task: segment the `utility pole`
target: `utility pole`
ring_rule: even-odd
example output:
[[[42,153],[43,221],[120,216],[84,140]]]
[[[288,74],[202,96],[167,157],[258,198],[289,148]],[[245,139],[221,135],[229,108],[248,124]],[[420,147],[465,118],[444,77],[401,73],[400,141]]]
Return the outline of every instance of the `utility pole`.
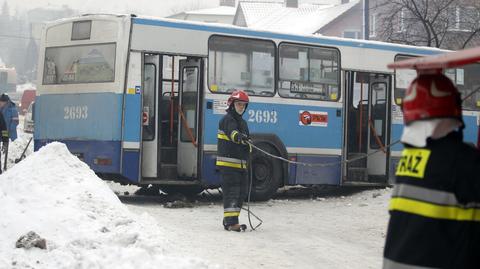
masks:
[[[364,28],[363,33],[363,38],[364,40],[368,40],[369,38],[369,0],[363,0],[363,24]]]

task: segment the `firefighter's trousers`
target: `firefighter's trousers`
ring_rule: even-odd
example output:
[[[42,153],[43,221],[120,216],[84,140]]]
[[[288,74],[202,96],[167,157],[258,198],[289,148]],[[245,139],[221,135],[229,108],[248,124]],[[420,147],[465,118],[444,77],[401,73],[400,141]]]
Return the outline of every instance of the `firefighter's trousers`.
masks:
[[[224,213],[223,224],[225,226],[227,226],[239,223],[238,217],[239,217],[241,209],[247,193],[248,180],[247,171],[245,170],[232,171],[228,170],[229,171],[221,171],[222,183],[221,185],[223,194]]]

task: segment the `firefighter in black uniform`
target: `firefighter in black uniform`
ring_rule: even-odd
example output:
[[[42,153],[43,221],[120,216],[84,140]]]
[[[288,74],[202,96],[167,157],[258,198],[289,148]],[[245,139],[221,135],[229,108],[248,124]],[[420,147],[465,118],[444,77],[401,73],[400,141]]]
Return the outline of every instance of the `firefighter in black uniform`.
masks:
[[[243,202],[246,196],[248,180],[247,168],[250,146],[248,145],[249,139],[249,130],[246,122],[242,117],[248,105],[249,99],[247,94],[243,91],[239,90],[235,90],[228,99],[227,104],[228,105],[227,114],[220,120],[217,138],[218,154],[216,162],[217,167],[221,173],[224,210],[223,225],[226,231],[240,231],[245,229],[246,225],[240,225],[238,220]]]
[[[460,94],[451,81],[442,74],[420,74],[411,84],[403,101],[403,110],[405,126],[401,140],[405,147],[396,170],[396,180],[389,207],[390,217],[385,244],[383,268],[387,269],[394,268],[480,268],[480,154],[478,149],[463,143],[462,131],[464,127],[462,115]]]
[[[0,111],[0,126],[1,138],[2,144],[1,151],[3,154],[7,154],[8,149],[9,137],[8,133],[7,126],[2,113]],[[2,158],[0,158],[0,175],[2,172]]]

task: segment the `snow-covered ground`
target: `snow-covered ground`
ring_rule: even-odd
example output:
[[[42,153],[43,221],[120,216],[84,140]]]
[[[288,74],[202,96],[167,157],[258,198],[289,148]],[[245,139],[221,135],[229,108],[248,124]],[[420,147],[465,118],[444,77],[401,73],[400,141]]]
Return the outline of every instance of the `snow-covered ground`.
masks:
[[[381,268],[382,256],[386,226],[388,219],[387,206],[391,191],[386,189],[364,191],[351,195],[327,197],[294,199],[284,195],[279,195],[276,200],[260,203],[253,203],[251,208],[254,213],[263,219],[264,223],[258,230],[244,233],[226,232],[221,225],[223,211],[219,196],[214,196],[212,204],[204,201],[194,204],[194,208],[166,208],[161,205],[166,202],[158,198],[146,198],[127,196],[121,197],[131,210],[138,213],[142,212],[151,214],[166,231],[167,238],[176,244],[170,245],[170,250],[183,255],[191,255],[205,257],[227,268]],[[248,223],[246,212],[242,211],[241,218],[242,223]]]
[[[263,219],[264,223],[258,230],[239,233],[224,231],[221,225],[222,213],[221,196],[217,194],[198,196],[192,207],[172,209],[163,206],[172,198],[167,196],[138,196],[133,193],[139,188],[102,181],[84,164],[68,152],[64,145],[56,143],[46,147],[14,166],[14,159],[19,157],[31,135],[24,133],[19,125],[19,138],[10,145],[9,170],[0,177],[0,228],[0,268],[158,268],[213,268],[279,268],[380,268],[386,227],[388,219],[387,206],[391,190],[383,189],[354,192],[341,190],[332,194],[328,192],[314,193],[305,189],[289,190],[269,202],[253,203],[251,209]],[[15,248],[15,241],[31,229],[47,240],[48,250],[33,249],[27,250]],[[248,224],[246,212],[242,212],[241,221]],[[31,154],[33,147],[31,143],[26,155]]]

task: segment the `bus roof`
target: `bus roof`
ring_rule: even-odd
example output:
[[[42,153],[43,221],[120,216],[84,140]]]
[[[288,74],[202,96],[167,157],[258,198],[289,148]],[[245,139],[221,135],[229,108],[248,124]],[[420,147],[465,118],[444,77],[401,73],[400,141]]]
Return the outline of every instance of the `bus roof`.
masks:
[[[464,65],[475,63],[480,61],[480,47],[473,48],[459,51],[446,53],[439,55],[416,58],[395,62],[388,65],[388,68],[393,69],[414,69],[418,70],[441,69],[452,68]]]
[[[402,54],[427,55],[434,55],[447,52],[447,50],[429,47],[415,46],[390,43],[378,41],[353,39],[318,35],[304,35],[281,32],[282,31],[270,31],[247,28],[234,25],[179,20],[175,19],[144,16],[140,16],[121,14],[87,14],[78,17],[61,19],[50,23],[50,25],[60,24],[73,19],[81,19],[85,20],[88,17],[99,17],[103,18],[110,17],[132,17],[132,24],[167,27],[172,28],[193,30],[211,32],[223,34],[238,35],[260,38],[281,39],[294,42],[300,42],[315,43],[328,46],[340,46],[361,48],[370,49],[376,49],[396,52]]]
[[[206,31],[226,34],[275,39],[282,39],[291,41],[315,43],[319,43],[323,45],[342,46],[391,51],[407,54],[432,55],[447,52],[447,50],[429,47],[424,47],[407,45],[390,43],[378,41],[354,39],[317,35],[304,35],[281,32],[282,31],[270,31],[254,29],[233,25],[214,23],[208,23],[192,21],[188,21],[166,18],[159,18],[146,16],[133,17],[133,24],[157,26],[202,31]]]

